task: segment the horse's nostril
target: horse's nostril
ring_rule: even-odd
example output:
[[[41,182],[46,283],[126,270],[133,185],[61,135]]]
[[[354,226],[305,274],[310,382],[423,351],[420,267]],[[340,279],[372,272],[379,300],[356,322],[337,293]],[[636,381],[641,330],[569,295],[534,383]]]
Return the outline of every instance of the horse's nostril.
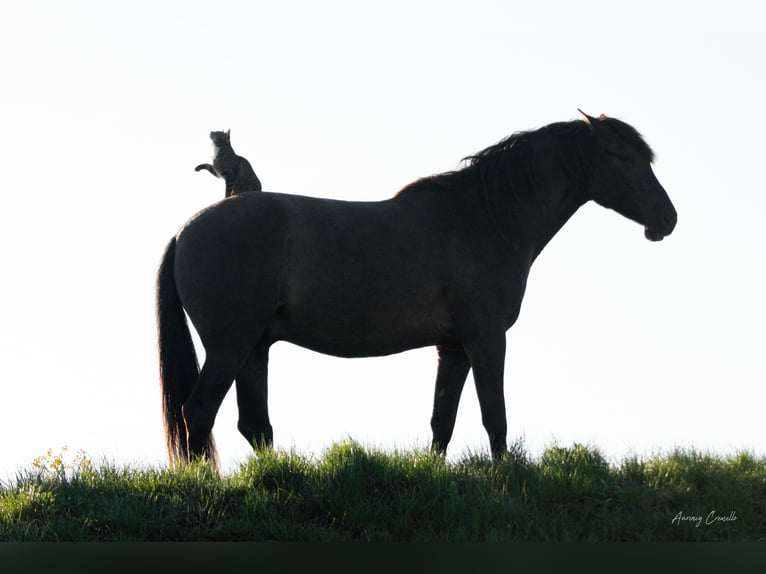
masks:
[[[677,220],[677,215],[674,213],[668,213],[664,215],[663,220],[666,225],[671,226],[675,225],[675,224]]]

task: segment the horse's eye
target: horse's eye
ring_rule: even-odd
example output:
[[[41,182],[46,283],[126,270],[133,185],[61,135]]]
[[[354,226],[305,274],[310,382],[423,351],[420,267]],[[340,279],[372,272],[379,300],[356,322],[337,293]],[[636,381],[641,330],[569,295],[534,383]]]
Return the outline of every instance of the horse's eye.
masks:
[[[633,163],[634,157],[626,153],[609,151],[604,155],[617,159],[622,162]]]

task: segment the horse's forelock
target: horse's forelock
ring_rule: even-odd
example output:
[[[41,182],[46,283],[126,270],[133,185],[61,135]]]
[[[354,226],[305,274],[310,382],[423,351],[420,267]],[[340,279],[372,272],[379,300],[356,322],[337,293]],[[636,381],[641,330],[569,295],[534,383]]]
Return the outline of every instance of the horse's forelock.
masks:
[[[646,142],[638,131],[632,126],[622,121],[615,118],[607,117],[603,121],[624,141],[639,152],[644,159],[651,163],[655,157],[654,151]]]

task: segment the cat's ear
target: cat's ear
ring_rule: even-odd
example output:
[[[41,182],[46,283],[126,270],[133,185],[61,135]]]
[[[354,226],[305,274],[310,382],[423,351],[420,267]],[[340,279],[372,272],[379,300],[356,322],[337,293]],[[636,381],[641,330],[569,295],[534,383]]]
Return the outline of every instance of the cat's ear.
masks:
[[[230,129],[226,131],[225,134],[225,135],[230,136],[230,131],[231,131]]]

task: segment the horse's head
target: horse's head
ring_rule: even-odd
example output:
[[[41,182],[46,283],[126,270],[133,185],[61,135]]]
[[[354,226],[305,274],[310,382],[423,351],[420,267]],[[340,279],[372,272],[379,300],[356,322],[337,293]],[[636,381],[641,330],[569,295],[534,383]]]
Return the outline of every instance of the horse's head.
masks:
[[[584,114],[598,150],[598,159],[588,186],[589,197],[602,206],[612,209],[624,216],[644,226],[646,238],[652,241],[659,241],[672,232],[677,222],[677,213],[667,194],[652,171],[653,152],[634,128],[621,121],[603,116],[594,118]]]

